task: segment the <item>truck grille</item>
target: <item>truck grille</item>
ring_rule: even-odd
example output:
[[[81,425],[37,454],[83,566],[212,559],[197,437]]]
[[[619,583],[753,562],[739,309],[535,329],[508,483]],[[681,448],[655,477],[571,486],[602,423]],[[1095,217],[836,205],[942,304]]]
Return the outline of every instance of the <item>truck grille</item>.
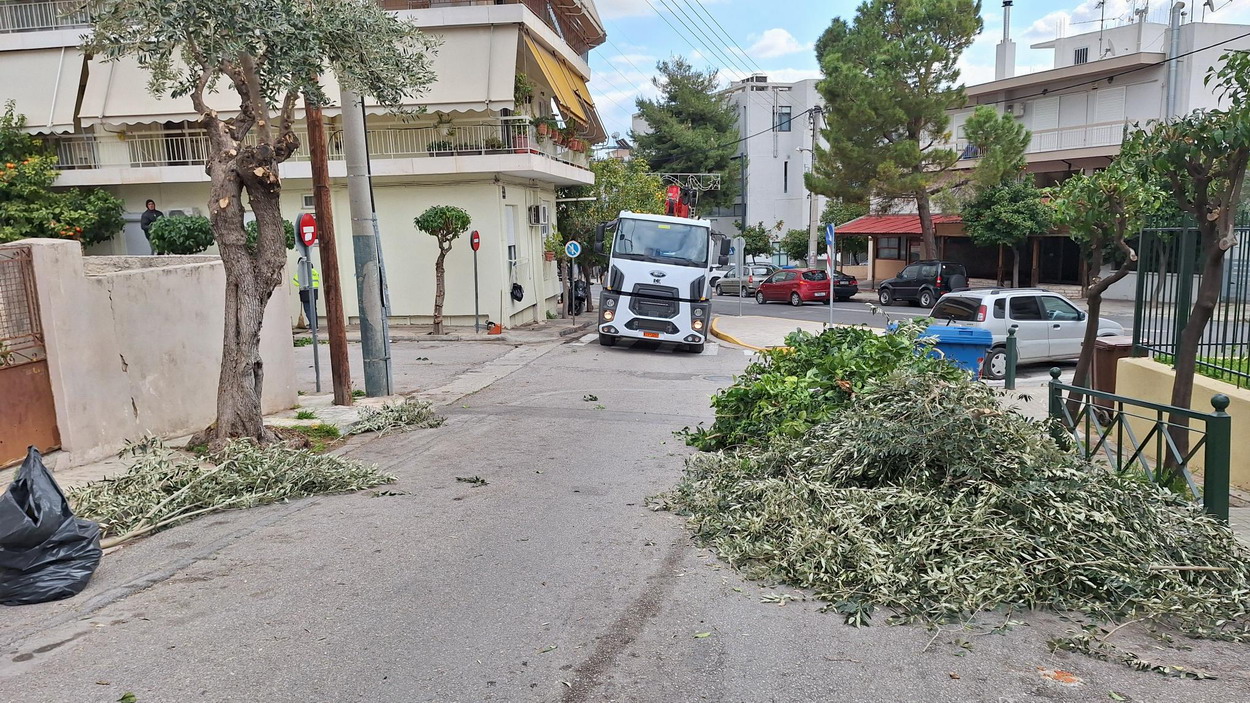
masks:
[[[630,310],[636,315],[659,318],[672,318],[677,316],[679,312],[679,293],[677,289],[672,287],[641,284],[636,284],[631,297]]]

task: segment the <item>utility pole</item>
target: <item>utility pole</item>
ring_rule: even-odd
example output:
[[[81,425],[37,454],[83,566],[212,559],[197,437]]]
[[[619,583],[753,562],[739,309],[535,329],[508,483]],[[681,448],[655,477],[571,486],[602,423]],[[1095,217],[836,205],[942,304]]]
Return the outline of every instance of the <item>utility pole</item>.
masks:
[[[809,236],[807,262],[807,267],[814,267],[817,260],[819,235],[818,231],[819,219],[817,194],[809,189]],[[821,117],[824,109],[818,104],[811,108],[810,117],[812,128],[812,169],[813,175],[815,170],[815,160],[819,134]],[[832,263],[833,251],[826,253]]]
[[[392,393],[387,354],[387,333],[383,302],[381,256],[376,235],[376,216],[372,203],[362,97],[344,89],[341,94],[344,146],[347,171],[353,247],[358,294],[362,349],[364,360],[366,394],[370,397],[386,396]]]
[[[335,405],[348,406],[353,404],[339,266],[337,253],[329,182],[328,161],[322,109],[306,99],[305,105],[314,192],[314,208],[317,224],[320,260],[323,272],[333,391]]]

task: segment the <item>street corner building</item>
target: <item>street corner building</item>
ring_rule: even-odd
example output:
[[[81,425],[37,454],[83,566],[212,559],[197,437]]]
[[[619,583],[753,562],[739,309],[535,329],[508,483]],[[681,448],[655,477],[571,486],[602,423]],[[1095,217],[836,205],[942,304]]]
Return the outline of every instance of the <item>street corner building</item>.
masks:
[[[544,261],[544,240],[556,230],[556,188],[594,183],[589,164],[591,146],[607,138],[587,86],[589,51],[607,40],[593,0],[379,0],[382,6],[443,40],[432,65],[437,78],[427,92],[404,107],[425,109],[417,116],[396,116],[366,99],[368,138],[377,220],[394,324],[428,324],[434,312],[436,239],[416,230],[412,220],[432,205],[454,205],[467,211],[481,237],[478,265],[481,314],[509,326],[544,320],[560,293],[556,262]],[[25,78],[0,82],[0,104],[13,100],[29,131],[44,138],[60,159],[57,187],[100,187],[124,199],[127,213],[125,233],[87,250],[88,255],[147,255],[152,251],[139,225],[145,201],[151,198],[165,215],[206,214],[210,183],[204,168],[208,147],[189,98],[156,97],[147,92],[148,73],[132,59],[108,63],[86,57],[78,47],[89,20],[71,0],[7,2],[0,6],[0,74]],[[324,108],[335,231],[351,233],[338,84],[331,74],[322,78],[325,92],[335,104]],[[458,241],[447,259],[445,318],[451,325],[472,324],[474,312],[474,260],[467,236]],[[283,217],[291,221],[314,208],[307,131],[300,126],[301,149],[281,167]],[[358,307],[350,238],[340,235],[338,244],[345,309],[354,324]],[[224,115],[239,109],[233,92],[210,94],[211,105]],[[300,302],[291,286],[286,307],[293,322],[300,317]],[[294,274],[296,254],[292,252],[287,281]],[[314,245],[311,258],[319,268],[319,251]]]

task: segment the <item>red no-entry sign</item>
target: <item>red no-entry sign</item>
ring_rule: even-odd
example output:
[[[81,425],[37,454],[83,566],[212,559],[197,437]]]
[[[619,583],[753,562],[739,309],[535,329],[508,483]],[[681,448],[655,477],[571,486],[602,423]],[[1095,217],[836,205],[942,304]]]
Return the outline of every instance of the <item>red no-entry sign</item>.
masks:
[[[306,247],[310,247],[316,243],[318,236],[315,216],[311,213],[301,213],[297,219],[295,227],[298,240]]]
[[[480,247],[480,235],[478,231],[474,230],[471,234],[470,241],[471,247],[474,252],[478,251]]]

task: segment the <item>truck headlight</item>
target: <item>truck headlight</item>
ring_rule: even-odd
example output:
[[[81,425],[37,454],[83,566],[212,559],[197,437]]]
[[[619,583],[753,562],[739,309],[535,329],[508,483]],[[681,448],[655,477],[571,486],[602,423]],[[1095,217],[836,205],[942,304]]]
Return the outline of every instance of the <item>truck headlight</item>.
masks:
[[[701,331],[704,325],[702,320],[695,319],[692,324],[693,329],[697,331]]]
[[[693,316],[697,318],[701,318],[703,316],[704,312],[702,308],[696,307],[693,311]]]
[[[612,321],[614,318],[614,312],[609,309],[605,309],[602,314],[604,321]]]
[[[607,297],[604,301],[604,306],[607,308],[614,308],[616,304],[616,299],[613,297]]]

